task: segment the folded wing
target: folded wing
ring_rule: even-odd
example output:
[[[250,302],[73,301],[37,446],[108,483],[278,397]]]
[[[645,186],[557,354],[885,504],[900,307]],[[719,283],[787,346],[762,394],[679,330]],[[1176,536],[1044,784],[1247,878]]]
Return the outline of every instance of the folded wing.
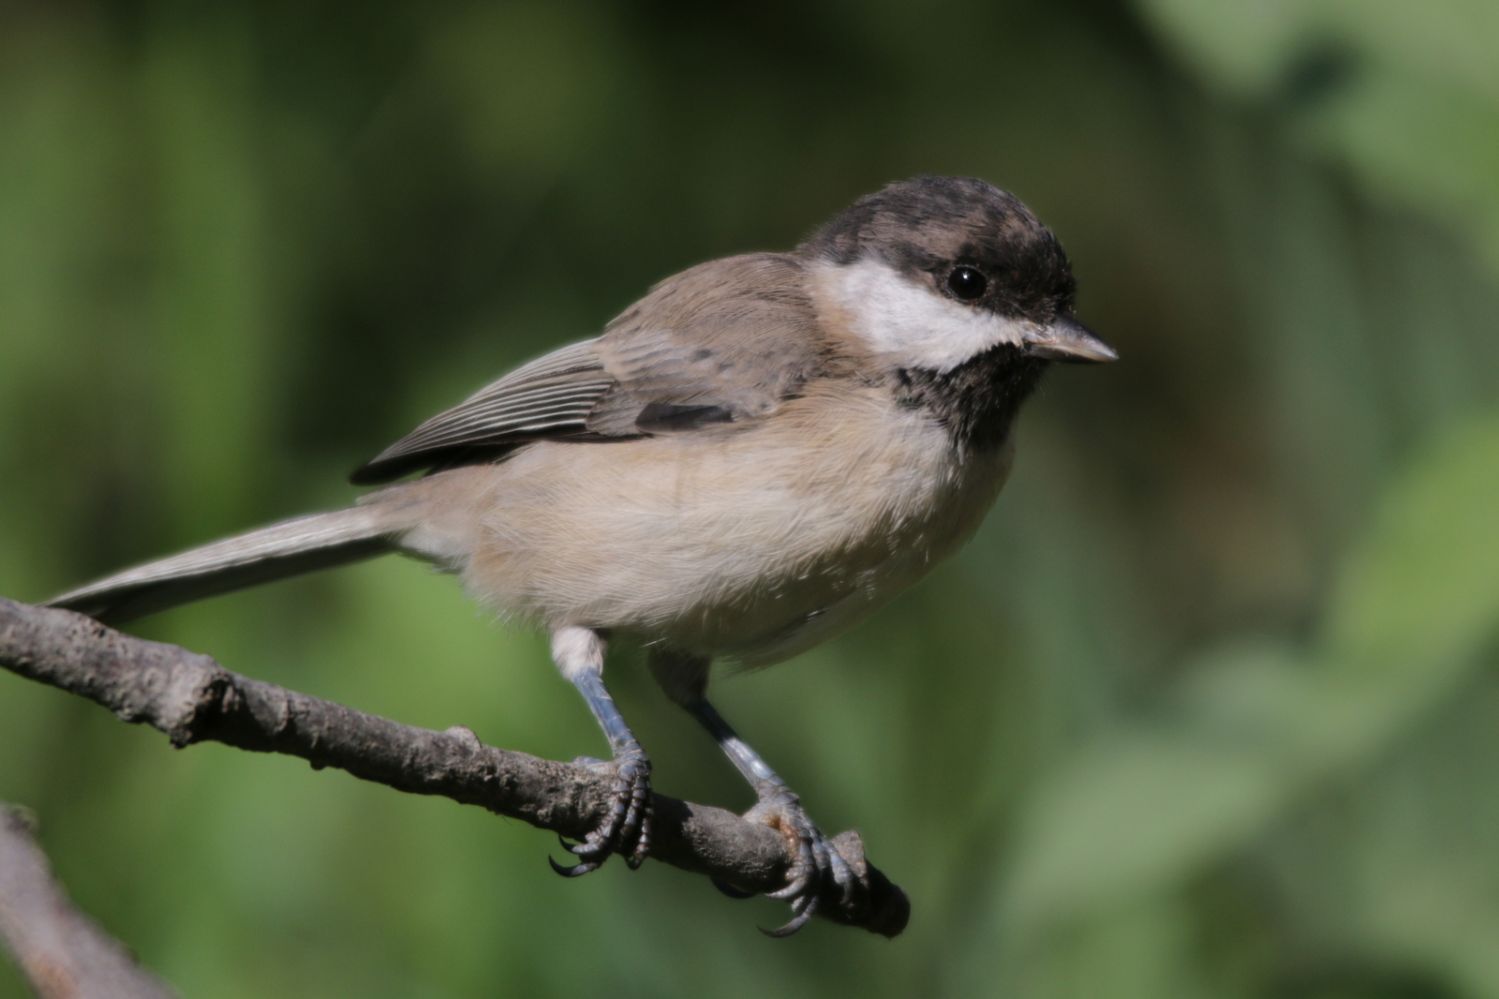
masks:
[[[612,322],[601,337],[562,348],[519,368],[412,430],[354,473],[356,484],[386,481],[416,471],[498,459],[515,448],[544,438],[604,442],[655,434],[691,432],[726,423],[741,423],[765,416],[799,392],[816,367],[822,344],[803,285],[800,261],[785,255],[757,254],[720,260],[691,269],[658,284],[645,298]]]

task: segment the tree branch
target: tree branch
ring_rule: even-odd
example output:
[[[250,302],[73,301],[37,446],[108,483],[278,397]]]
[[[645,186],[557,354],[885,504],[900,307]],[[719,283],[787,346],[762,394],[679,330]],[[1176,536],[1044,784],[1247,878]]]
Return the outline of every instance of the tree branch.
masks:
[[[202,654],[125,635],[73,612],[21,604],[0,597],[0,667],[96,701],[127,722],[147,724],[167,734],[176,747],[212,740],[247,750],[288,754],[407,792],[443,796],[579,839],[602,821],[608,807],[610,778],[597,770],[484,745],[465,727],[441,732],[410,726],[237,674]],[[651,858],[761,894],[783,886],[792,857],[788,843],[777,831],[721,809],[655,794]],[[817,914],[891,937],[902,932],[910,912],[906,895],[865,859],[858,833],[850,831],[833,838],[833,845],[865,883],[868,904],[858,914],[847,914],[834,898],[823,899]]]
[[[47,859],[35,842],[30,821],[24,812],[0,803],[0,937],[8,946],[37,994],[48,999],[84,996],[109,996],[124,999],[165,999],[173,993],[137,963],[127,950],[76,909],[52,876]]]

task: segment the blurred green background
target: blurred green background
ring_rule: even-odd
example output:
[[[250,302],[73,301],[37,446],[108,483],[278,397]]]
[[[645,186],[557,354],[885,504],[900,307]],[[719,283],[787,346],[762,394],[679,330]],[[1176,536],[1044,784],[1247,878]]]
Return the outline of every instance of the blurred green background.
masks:
[[[43,842],[76,899],[188,996],[777,995],[1499,997],[1499,59],[1499,7],[1489,2],[1079,0],[977,6],[841,3],[736,14],[668,4],[404,5],[7,4],[0,34],[0,593],[32,600],[127,563],[354,496],[343,474],[435,410],[528,357],[593,332],[655,279],[710,256],[789,245],[859,194],[914,172],[975,173],[1017,192],[1059,233],[1075,262],[1082,317],[1121,349],[1118,366],[1056,371],[1023,417],[1017,474],[975,542],[931,580],[855,631],[783,668],[717,682],[720,706],[800,791],[825,829],[861,828],[873,858],[911,892],[915,916],[895,943],[819,923],[786,943],[759,936],[783,908],[720,898],[704,880],[656,865],[563,883],[546,868],[549,835],[444,801],[409,797],[291,761],[208,746],[184,752],[79,700],[0,673],[0,797],[35,809]],[[389,560],[202,603],[138,625],[138,632],[212,653],[231,668],[423,726],[468,725],[489,742],[562,758],[602,752],[601,738],[536,638],[489,623],[446,578]],[[669,793],[741,808],[750,797],[710,745],[630,661],[609,674]],[[0,961],[0,995],[23,988]]]

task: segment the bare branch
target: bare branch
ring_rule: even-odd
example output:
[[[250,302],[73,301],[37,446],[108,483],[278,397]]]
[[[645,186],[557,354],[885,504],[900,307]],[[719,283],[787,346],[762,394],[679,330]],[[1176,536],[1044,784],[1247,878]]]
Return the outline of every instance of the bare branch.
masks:
[[[63,997],[108,996],[123,999],[163,999],[173,993],[137,963],[130,953],[75,907],[52,876],[47,859],[35,841],[26,813],[0,803],[0,936],[16,958],[19,966],[39,996],[54,999]]]
[[[210,740],[253,751],[276,752],[303,758],[317,768],[330,767],[407,792],[444,796],[577,839],[596,827],[608,808],[610,778],[596,769],[483,745],[468,729],[457,727],[441,732],[414,727],[233,673],[205,655],[123,634],[73,612],[20,604],[0,597],[0,666],[98,702],[127,722],[147,724],[167,734],[177,747]],[[651,857],[759,893],[782,887],[792,855],[780,833],[728,811],[655,794]],[[891,937],[901,933],[910,914],[907,896],[866,860],[857,832],[845,832],[832,843],[866,883],[868,903],[858,915],[846,915],[832,897],[819,906],[819,915]]]

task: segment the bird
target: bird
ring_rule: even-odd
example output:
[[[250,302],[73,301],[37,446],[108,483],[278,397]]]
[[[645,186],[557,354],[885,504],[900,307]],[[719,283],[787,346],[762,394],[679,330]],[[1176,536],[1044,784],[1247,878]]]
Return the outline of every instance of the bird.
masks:
[[[577,859],[558,873],[586,875],[615,855],[637,868],[651,852],[650,761],[603,683],[606,647],[617,636],[639,641],[660,688],[703,726],[757,794],[748,816],[782,830],[795,852],[785,886],[769,894],[790,904],[791,918],[774,935],[792,934],[810,920],[825,895],[856,905],[855,877],[784,780],[727,722],[706,696],[713,661],[756,667],[784,661],[850,627],[916,581],[974,533],[1011,472],[1016,412],[1054,362],[1114,362],[1117,352],[1076,318],[1072,267],[1058,239],[1017,197],[979,178],[926,175],[895,182],[854,201],[789,252],[756,252],[716,259],[665,278],[590,338],[526,363],[413,429],[351,474],[353,484],[375,487],[347,508],[295,517],[123,571],[55,597],[50,603],[114,623],[242,587],[391,552],[413,556],[456,576],[471,597],[493,614],[545,630],[555,667],[578,690],[610,745],[610,806],[597,828],[567,847]]]

